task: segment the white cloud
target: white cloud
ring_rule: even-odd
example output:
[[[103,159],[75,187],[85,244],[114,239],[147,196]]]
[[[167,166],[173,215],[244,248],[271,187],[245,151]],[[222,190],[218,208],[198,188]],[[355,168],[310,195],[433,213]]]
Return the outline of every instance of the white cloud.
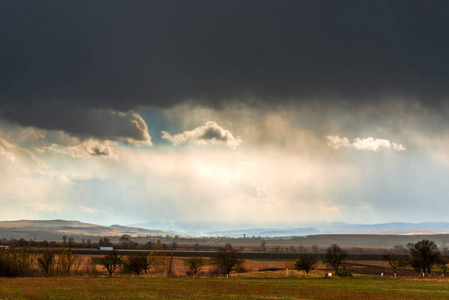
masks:
[[[344,137],[345,138],[341,138],[338,136],[327,136],[328,142],[328,146],[335,149],[338,149],[342,147],[348,148],[352,146],[348,138]]]
[[[381,148],[392,149],[396,151],[403,151],[407,149],[401,144],[393,143],[388,140],[384,139],[374,139],[373,137],[363,138],[358,138],[354,139],[352,143],[350,142],[348,138],[344,137],[342,138],[338,136],[327,136],[328,143],[326,144],[330,147],[336,149],[343,148],[350,148],[358,150],[367,150],[371,151],[378,152]]]
[[[404,151],[407,149],[401,144],[392,143],[393,149],[397,151]]]
[[[168,132],[162,131],[162,138],[171,142],[175,145],[185,144],[190,142],[194,142],[199,145],[211,144],[216,143],[222,143],[234,149],[240,145],[242,141],[239,137],[234,137],[231,132],[221,127],[216,123],[211,121],[205,123],[205,125],[201,126],[189,131],[184,131],[183,133],[172,135]]]
[[[369,138],[362,138],[364,139],[358,138],[354,139],[352,145],[355,149],[360,150],[368,150],[377,152],[381,148],[390,148],[391,144],[388,140],[384,139],[375,139],[371,137],[367,137]]]

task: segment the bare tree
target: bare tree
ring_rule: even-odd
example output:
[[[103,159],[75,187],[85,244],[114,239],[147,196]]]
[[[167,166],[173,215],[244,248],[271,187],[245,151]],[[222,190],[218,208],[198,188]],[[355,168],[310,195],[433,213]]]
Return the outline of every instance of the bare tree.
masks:
[[[429,276],[431,273],[432,266],[436,264],[440,260],[441,256],[440,252],[439,252],[436,244],[432,241],[424,239],[414,244],[410,249],[410,254],[412,259],[415,264],[421,263],[421,269],[423,272],[423,276],[427,272]]]
[[[170,245],[171,250],[176,250],[178,246],[176,242],[174,241],[171,243],[171,247]]]
[[[106,268],[109,273],[110,277],[112,277],[113,273],[121,266],[122,262],[122,258],[115,249],[113,251],[105,256],[101,259],[100,264]]]
[[[401,258],[401,256],[399,256],[391,252],[389,253],[388,253],[383,256],[383,260],[387,261],[392,268],[393,269],[393,273],[395,278],[397,277],[397,273],[396,272],[397,268],[404,266],[406,263]]]
[[[152,267],[152,266],[156,264],[166,256],[166,255],[165,251],[155,251],[153,250],[150,254],[146,255],[145,263],[143,267],[145,274],[149,275],[148,274],[148,273]]]
[[[327,250],[325,257],[325,260],[326,264],[334,268],[336,273],[338,270],[338,268],[342,262],[346,259],[347,255],[347,251],[343,250],[340,246],[336,244],[332,244]]]
[[[28,275],[34,263],[36,256],[36,255],[35,251],[28,246],[25,246],[21,248],[17,248],[13,246],[12,245],[9,249],[9,255],[11,260],[17,271],[19,276],[24,276]]]
[[[132,254],[127,254],[123,264],[125,273],[135,273],[136,275],[140,275],[140,274],[144,269],[146,265],[146,255],[144,254],[136,254],[130,253]]]
[[[75,262],[76,258],[76,257],[70,250],[66,249],[63,249],[58,252],[58,258],[56,267],[56,271],[60,274],[65,275],[69,275],[71,269]]]
[[[200,250],[200,246],[198,242],[196,242],[196,244],[195,242],[193,246],[195,251],[199,251]]]
[[[130,235],[124,234],[126,235],[122,235],[119,240],[119,246],[124,249],[136,249],[138,245],[138,243],[130,239],[131,237]]]
[[[122,235],[119,240],[119,246],[124,249],[128,249],[129,248],[130,236],[131,235]]]
[[[75,245],[75,241],[73,237],[69,237],[68,240],[68,246],[69,248],[73,248]]]
[[[407,254],[407,250],[405,246],[403,245],[397,245],[393,247],[393,253],[396,254]]]
[[[239,251],[231,247],[224,248],[220,248],[214,255],[212,259],[213,263],[223,270],[226,274],[229,278],[229,274],[243,265],[244,261]]]
[[[73,272],[75,276],[78,275],[79,275],[79,271],[82,265],[83,265],[84,259],[83,257],[79,255],[75,255],[73,267]]]
[[[424,264],[421,258],[417,256],[410,255],[409,259],[409,263],[410,265],[415,271],[418,275],[419,278],[425,271],[423,268]]]
[[[307,273],[306,274],[307,279],[309,275],[309,272],[315,269],[317,262],[317,255],[313,254],[303,254],[295,261],[294,265],[295,269],[299,270],[303,270]]]
[[[260,248],[262,252],[265,252],[266,250],[266,240],[264,239],[262,239],[260,243]]]
[[[449,263],[449,260],[446,258],[441,257],[439,261],[438,260],[437,264],[440,268],[442,272],[442,277],[445,277],[446,271],[447,273],[448,268],[447,264]]]
[[[150,269],[155,261],[160,259],[160,256],[162,256],[161,252],[152,251],[151,253],[147,255],[142,253],[136,253],[126,254],[126,258],[123,262],[124,271],[128,273],[134,273],[139,275],[143,270],[147,276]]]
[[[143,245],[143,249],[150,250],[152,250],[154,247],[154,243],[150,242],[152,241],[148,241]]]
[[[102,237],[104,238],[100,238],[98,244],[99,242],[99,246],[107,247],[111,247],[112,245],[112,243],[108,237]]]
[[[35,251],[34,251],[27,246],[21,248],[17,248],[12,244],[8,249],[0,248],[0,277],[8,277],[25,276],[29,276],[36,257]]]
[[[94,275],[98,275],[97,264],[94,258],[92,256],[87,262],[85,268],[85,272],[90,276]]]
[[[204,264],[204,259],[200,257],[194,257],[184,260],[184,264],[189,270],[193,275],[194,278],[196,278],[196,275],[200,270]]]
[[[48,276],[54,263],[55,259],[55,250],[48,250],[48,249],[43,251],[42,257],[39,257],[38,260],[38,265],[44,272],[46,276]]]

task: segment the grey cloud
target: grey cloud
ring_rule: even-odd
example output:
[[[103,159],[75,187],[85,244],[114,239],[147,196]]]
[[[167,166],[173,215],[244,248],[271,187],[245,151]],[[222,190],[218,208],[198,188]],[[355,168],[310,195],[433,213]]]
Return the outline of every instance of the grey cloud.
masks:
[[[119,112],[108,109],[91,109],[84,107],[66,107],[62,105],[47,105],[26,107],[23,109],[11,109],[0,104],[1,114],[3,118],[11,120],[25,126],[31,126],[49,130],[61,130],[73,136],[83,138],[93,137],[99,139],[106,139],[134,144],[151,145],[151,139],[149,135],[147,125],[143,119],[135,112]]]
[[[11,124],[7,122],[0,121],[0,136],[4,139],[11,143],[15,144],[19,144],[25,148],[34,148],[41,147],[45,146],[45,139],[47,135],[47,131],[30,127],[22,127],[15,124]]]
[[[110,153],[109,149],[105,148],[106,149],[101,149],[97,147],[93,148],[92,147],[90,154],[94,156],[109,156],[110,154]]]
[[[39,152],[44,152],[48,151],[60,154],[67,155],[77,158],[87,158],[92,156],[105,157],[110,158],[114,157],[114,153],[112,145],[108,142],[104,142],[92,139],[90,139],[76,145],[72,146],[66,146],[58,144],[53,144],[49,146],[38,149]]]
[[[86,116],[86,120],[87,124],[84,126],[80,124],[79,129],[81,134],[90,135],[100,138],[120,141],[133,144],[144,144],[151,145],[151,139],[148,132],[148,128],[145,122],[137,113],[131,112],[119,112],[108,110],[91,110]]]

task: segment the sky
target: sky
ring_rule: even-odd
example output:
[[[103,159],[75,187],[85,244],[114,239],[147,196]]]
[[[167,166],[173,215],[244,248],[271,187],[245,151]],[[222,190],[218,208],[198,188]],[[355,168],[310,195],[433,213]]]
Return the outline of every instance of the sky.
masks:
[[[334,221],[362,223],[446,221],[449,207],[449,100],[449,3],[445,1],[231,1],[60,1],[5,1],[0,4],[0,220],[35,219],[65,219],[109,225],[152,222],[161,224],[214,223],[230,228],[236,224],[247,226],[288,226],[315,221]]]

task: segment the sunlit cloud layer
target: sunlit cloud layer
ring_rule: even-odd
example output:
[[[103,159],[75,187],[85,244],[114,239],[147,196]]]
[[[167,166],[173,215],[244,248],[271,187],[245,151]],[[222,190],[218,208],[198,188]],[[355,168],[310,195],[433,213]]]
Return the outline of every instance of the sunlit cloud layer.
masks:
[[[420,212],[424,202],[432,205],[429,214],[444,217],[440,211],[447,206],[443,196],[447,189],[443,181],[438,180],[430,182],[421,178],[441,177],[449,171],[444,163],[442,136],[438,135],[433,147],[429,148],[428,129],[422,128],[421,132],[403,130],[400,135],[390,132],[393,141],[406,140],[412,147],[406,151],[403,145],[386,139],[366,138],[348,138],[329,135],[322,129],[330,126],[330,131],[347,129],[345,124],[334,119],[321,119],[324,124],[313,129],[301,122],[303,115],[312,113],[307,106],[266,111],[259,108],[241,107],[237,111],[234,106],[219,110],[207,108],[182,106],[185,114],[177,113],[178,107],[164,112],[165,119],[182,127],[178,139],[186,142],[185,147],[162,143],[144,147],[104,140],[70,138],[59,132],[42,131],[38,142],[33,130],[5,127],[23,135],[13,143],[3,140],[0,151],[2,174],[2,198],[9,203],[0,217],[6,219],[29,218],[73,218],[93,222],[126,224],[150,221],[167,222],[216,221],[255,224],[280,224],[319,220],[346,220],[350,215],[353,222],[406,220],[411,214],[423,222],[429,218]],[[368,126],[365,134],[390,131],[386,128],[372,129]],[[231,130],[225,129],[214,122],[208,122],[203,119],[217,119]],[[237,140],[246,141],[233,148],[228,142]],[[315,119],[323,115],[323,111],[314,111]],[[417,123],[423,122],[423,116],[416,115]],[[211,127],[217,134],[205,134]],[[191,131],[191,123],[200,124]],[[408,213],[395,214],[394,210]],[[409,121],[402,126],[411,127]],[[206,136],[205,143],[198,142]],[[225,147],[214,147],[221,144]]]

